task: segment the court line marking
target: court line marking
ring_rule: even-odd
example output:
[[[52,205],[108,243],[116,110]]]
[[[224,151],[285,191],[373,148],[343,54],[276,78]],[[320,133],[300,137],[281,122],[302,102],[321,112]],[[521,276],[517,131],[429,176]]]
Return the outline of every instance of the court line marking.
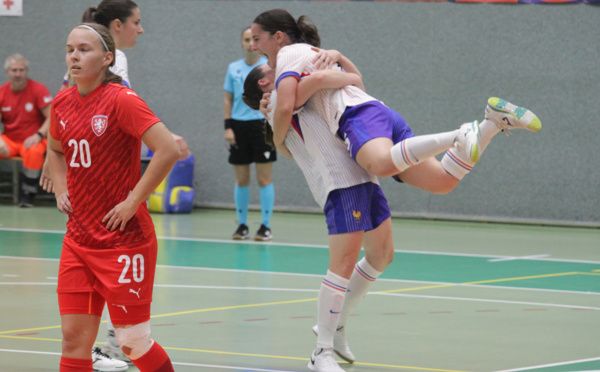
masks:
[[[600,296],[600,292],[577,291],[567,290],[560,290],[537,288],[520,287],[500,286],[475,285],[459,283],[441,283],[438,285],[427,287],[423,287],[423,289],[432,288],[463,287],[481,289],[510,290],[540,292],[561,293],[579,295],[585,295]],[[26,286],[56,286],[58,282],[0,282],[0,286],[8,286],[13,285],[17,286],[21,285]],[[258,290],[278,290],[306,292],[318,291],[318,289],[296,289],[286,288],[282,289],[276,288],[254,287],[239,287],[239,289],[249,289],[258,288]],[[159,284],[154,283],[155,287],[167,287],[196,288],[206,288],[210,290],[211,286],[206,286]],[[411,283],[429,283],[427,282],[412,281],[393,279],[378,279],[378,281],[385,281],[402,283],[406,282]],[[271,272],[263,272],[266,274],[274,274]],[[399,289],[397,290],[390,290],[393,291],[401,291],[404,289]],[[322,278],[322,275],[316,275],[314,276]],[[214,288],[227,288],[222,286]],[[378,292],[370,292],[371,295]],[[590,274],[588,273],[576,273],[579,274]],[[56,278],[51,279],[56,281]]]
[[[155,315],[151,318],[158,318],[170,316],[189,314],[203,312],[253,307],[306,302],[315,301],[317,298],[308,299],[276,302],[231,306],[215,308],[201,309],[193,310],[182,312]],[[562,276],[579,274],[576,272],[568,272],[566,273],[560,273],[541,275],[522,277],[498,279],[461,283],[462,284],[470,284],[485,283],[505,281],[521,280],[538,278]],[[372,294],[381,294],[396,295],[401,296],[395,292],[445,287],[454,286],[455,284],[447,285],[425,286],[386,291],[381,291],[375,292]],[[421,370],[438,371],[444,371],[448,372],[450,370],[432,369],[417,367],[400,366],[377,364],[355,363],[361,365],[388,367],[405,369],[409,368]],[[38,339],[36,338],[13,336],[4,336],[3,333],[12,333],[29,331],[34,330],[40,330],[40,328],[32,329],[0,332],[0,337],[5,338]],[[217,352],[222,354],[277,358],[294,358],[290,357],[266,356],[258,354],[243,354],[223,352]],[[190,349],[168,348],[175,350],[189,351],[212,352],[208,351]],[[555,304],[538,304],[542,306],[558,306]],[[55,327],[46,327],[43,329],[57,328],[61,326]],[[42,340],[50,340],[52,339],[39,339]],[[450,298],[455,300],[458,298]]]
[[[395,296],[416,298],[439,299],[447,300],[464,301],[478,302],[495,303],[507,304],[522,305],[528,305],[550,307],[566,308],[573,309],[573,308],[580,309],[595,310],[600,311],[600,307],[596,307],[577,305],[558,304],[515,301],[505,300],[485,299],[458,297],[433,296],[425,295],[402,294],[398,293],[371,293],[368,295],[376,295]]]
[[[491,280],[444,285],[441,287],[463,285],[467,285],[514,280],[521,280],[525,279],[552,276],[580,274],[591,275],[597,275],[599,274],[587,273],[561,273],[559,274],[552,274],[540,276]],[[498,261],[513,259],[513,258],[502,256],[486,256],[482,255],[460,254],[441,252],[404,251],[400,250],[396,250],[396,252],[400,252],[422,254],[430,254],[456,256],[481,257],[497,257]],[[518,257],[515,259],[523,259],[547,261],[571,262],[586,263],[600,263],[600,262],[592,261],[553,259],[543,259],[539,256],[532,256]],[[159,237],[159,239],[166,240],[199,241],[233,244],[228,240],[194,239],[182,238],[171,238]],[[43,232],[52,233],[65,233],[48,230],[20,229],[10,229],[0,228],[0,230],[15,231]],[[267,245],[290,246],[309,247],[311,246],[306,245],[271,243]],[[439,286],[431,286],[429,287],[421,287],[424,289],[440,287]],[[316,248],[329,248],[326,246],[312,246]],[[406,290],[414,290],[419,288],[412,288],[410,289],[403,289]],[[517,370],[509,370],[514,371],[526,370],[526,369],[519,369]],[[263,306],[269,304],[260,304],[256,306]],[[432,371],[448,371],[435,369]],[[412,297],[425,297],[416,295]],[[246,244],[257,244],[249,242]],[[591,360],[596,360],[600,358],[590,359]],[[500,372],[510,372],[508,370]],[[46,259],[49,260],[58,260],[56,259]],[[410,369],[415,367],[406,367]],[[428,371],[433,369],[424,369]],[[48,328],[56,328],[54,327],[45,327]],[[450,298],[454,300],[458,298]],[[574,362],[569,362],[566,364],[573,363]],[[529,369],[538,367],[526,368]],[[402,296],[404,295],[396,294]]]
[[[157,236],[158,240],[206,242],[225,244],[265,245],[270,246],[276,246],[327,249],[330,248],[326,245],[305,244],[293,243],[279,243],[271,241],[267,242],[245,241],[235,241],[220,239],[191,238],[187,237],[173,237]],[[497,259],[510,258],[510,256],[486,255],[459,253],[428,251],[402,250],[393,250],[397,253],[409,253],[429,255],[435,255],[458,256]],[[67,231],[53,230],[32,229],[18,228],[8,228],[0,227],[0,231],[23,232],[61,234],[65,234]],[[581,260],[569,259],[543,258],[533,258],[528,260],[541,261],[563,262],[592,264],[600,264],[600,261]]]
[[[176,362],[172,361],[173,365],[187,366],[200,367],[206,367],[224,369],[240,370],[244,371],[273,372],[301,372],[299,371],[292,370],[270,369],[264,369],[248,367],[237,367],[220,365],[216,365],[200,364],[190,363]],[[18,350],[4,349],[0,349],[0,352],[18,353],[31,354],[44,355],[61,356],[61,353],[53,352],[45,352],[26,350]]]
[[[576,305],[549,303],[518,301],[502,300],[481,298],[457,297],[430,295],[423,295],[396,293],[403,290],[392,290],[396,292],[384,291],[379,291],[369,292],[369,295],[398,296],[402,297],[435,299],[478,302],[510,304],[519,305],[528,305],[577,309],[600,310],[600,307],[596,307],[581,305]],[[271,288],[261,287],[243,287],[221,286],[183,285],[173,285],[163,284],[154,286],[158,288],[176,288],[199,289],[232,290],[272,291],[291,292],[308,292],[312,293],[320,291],[316,289]],[[237,305],[237,308],[265,306],[294,303],[300,301],[315,301],[316,297],[311,299],[293,300],[290,302],[264,303],[244,305]],[[205,312],[231,309],[234,307],[221,307],[217,308],[211,308],[196,310],[190,310],[190,312]],[[56,285],[56,283],[0,283],[0,285],[14,284],[19,285],[31,284],[40,285]],[[39,330],[39,328],[14,331],[2,331],[0,334]],[[161,315],[161,316],[180,315],[179,313]],[[416,288],[407,288],[406,291],[414,290]],[[152,318],[157,317],[157,315],[153,315]],[[426,289],[429,287],[420,287]]]
[[[221,307],[191,310],[180,312],[171,313],[155,315],[150,316],[152,319],[178,315],[183,315],[200,313],[204,312],[226,310],[245,308],[259,307],[264,306],[281,305],[285,305],[305,302],[309,302],[316,301],[318,298],[311,298],[309,299],[305,299],[285,301],[252,304],[240,305],[236,305]],[[0,332],[0,334],[3,333],[5,332]]]
[[[305,358],[285,356],[270,355],[247,353],[229,352],[213,350],[169,347],[163,346],[162,347],[167,350],[179,351],[214,354],[221,355],[240,356],[257,358],[278,359],[298,361],[309,361],[309,358]],[[385,367],[399,369],[408,369],[425,371],[444,372],[469,372],[465,371],[442,369],[399,365],[363,362],[354,362],[353,365],[358,365],[376,367]],[[46,339],[30,337],[6,336],[0,336],[0,338],[22,339],[48,341],[54,341],[63,342],[59,339]],[[62,355],[57,353],[39,352],[41,354]],[[282,371],[280,370],[270,369],[260,370],[261,371]],[[13,351],[15,350],[0,349],[0,351]],[[346,362],[340,361],[341,364],[349,364]],[[186,364],[176,363],[179,365],[184,365]],[[189,365],[196,366],[195,364],[187,364]],[[259,370],[250,368],[250,370]]]
[[[600,273],[593,272],[587,273],[589,272],[582,272],[578,274],[587,275],[596,276],[600,276]],[[593,270],[596,271],[598,270]]]
[[[600,357],[594,357],[596,358],[583,359],[557,363],[527,367],[520,368],[507,370],[495,371],[496,372],[511,372],[524,371],[541,368],[547,368],[551,367],[567,365],[572,364],[582,363],[594,361],[599,361]],[[585,371],[588,372],[594,372],[592,371]]]
[[[378,292],[387,293],[401,292],[405,291],[427,289],[442,288],[455,286],[460,285],[472,285],[488,283],[492,283],[523,280],[543,278],[548,277],[552,277],[574,275],[578,274],[578,272],[568,272],[564,273],[560,273],[548,274],[529,276],[510,278],[505,278],[486,280],[467,282],[460,283],[454,284],[445,284],[417,287],[400,289],[381,291]]]
[[[192,314],[204,312],[226,310],[245,308],[289,304],[316,301],[317,298],[295,300],[239,305],[191,310],[180,312],[152,315],[151,319],[171,316]],[[400,292],[438,288],[443,288],[458,285],[456,284],[444,285],[424,286],[391,290],[369,292],[372,294],[396,294]],[[571,272],[567,273],[561,273],[541,275],[525,277],[510,278],[481,281],[479,282],[489,282],[508,281],[547,277],[551,277],[569,275],[580,274],[577,272]],[[8,333],[13,333],[56,328],[61,326],[51,326],[49,327],[24,329],[20,330],[1,331],[0,335]],[[596,308],[583,306],[568,306],[572,308],[583,308],[596,310]],[[539,305],[563,307],[566,305],[552,304],[546,304],[540,303]],[[503,301],[501,300],[486,300],[484,302]],[[448,299],[465,299],[456,297],[448,297]],[[460,284],[470,284],[478,282],[468,282]],[[534,304],[538,305],[537,303],[528,303],[524,302],[521,304]],[[413,295],[415,297],[424,295]],[[439,298],[445,298],[440,295]],[[520,302],[513,302],[517,304]],[[432,296],[431,298],[436,298]]]
[[[520,256],[512,256],[500,258],[490,259],[489,258],[488,262],[499,262],[517,260],[533,260],[541,258],[545,258],[551,255],[547,254],[538,254],[540,255]]]
[[[25,329],[9,331],[1,331],[0,333],[0,337],[9,338],[23,338],[27,339],[26,337],[22,336],[7,336],[4,334],[11,333],[25,332],[34,331],[47,330],[61,328],[61,325],[57,325],[59,326],[54,326],[40,327]],[[53,339],[47,339],[50,341],[56,341]],[[102,321],[105,322],[107,321]]]
[[[489,286],[478,284],[425,281],[402,279],[377,278],[378,282],[420,283],[425,283],[443,286],[460,286],[480,288],[518,290],[548,292],[592,295],[600,295],[600,292],[579,291],[523,287],[497,286]],[[311,274],[268,271],[248,270],[236,269],[215,268],[201,267],[177,266],[169,265],[157,265],[157,269],[197,270],[202,271],[208,271],[231,272],[241,273],[260,274],[306,277],[323,278],[322,274]],[[0,259],[31,260],[52,261],[59,262],[59,259],[40,258],[12,256],[0,256]],[[595,275],[600,275],[594,272],[600,272],[600,270],[592,270],[594,273],[578,272],[576,274]],[[57,283],[43,283],[32,283],[30,284],[49,285]],[[8,284],[18,284],[16,283],[5,283]],[[5,284],[0,281],[0,285]]]

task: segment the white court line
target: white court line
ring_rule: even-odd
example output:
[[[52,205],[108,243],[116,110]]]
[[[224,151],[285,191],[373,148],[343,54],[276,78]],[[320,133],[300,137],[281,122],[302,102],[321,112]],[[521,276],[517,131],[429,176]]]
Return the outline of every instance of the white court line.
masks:
[[[269,369],[260,369],[249,367],[236,367],[232,366],[216,365],[198,364],[192,363],[172,362],[173,365],[187,366],[200,367],[206,367],[222,369],[238,370],[247,371],[272,372],[300,372],[298,371],[291,370]],[[31,354],[42,355],[46,355],[61,356],[61,353],[53,352],[46,352],[26,350],[18,350],[4,349],[0,349],[0,352],[16,353]]]
[[[535,288],[490,285],[443,282],[410,280],[400,279],[394,279],[378,278],[377,282],[408,283],[449,286],[456,287],[469,287],[491,289],[543,292],[572,294],[593,295],[600,295],[600,292],[593,292],[566,290]],[[308,274],[283,272],[263,271],[252,270],[230,269],[195,267],[179,266],[165,265],[157,265],[158,270],[159,269],[194,270],[245,273],[264,275],[277,275],[301,277],[307,277],[322,278],[323,274]],[[12,256],[0,256],[0,259],[31,260],[52,261],[58,262],[59,259],[36,258]],[[0,285],[6,284],[19,285],[19,283],[11,282],[0,282]],[[51,285],[54,283],[32,283],[32,285]],[[56,278],[47,278],[50,280],[56,280]],[[160,285],[155,283],[156,286]]]
[[[584,359],[557,363],[542,365],[512,369],[508,370],[496,371],[494,372],[509,372],[526,371],[541,368],[545,368],[559,366],[572,364],[583,363],[592,361],[596,361],[600,360],[600,357],[595,357],[597,358]],[[597,370],[588,370],[584,372],[590,372],[599,371]]]
[[[301,371],[290,370],[268,369],[261,369],[245,367],[238,367],[220,366],[214,365],[198,364],[186,363],[172,362],[173,365],[187,366],[204,367],[209,367],[222,369],[226,369],[241,370],[251,372],[249,371],[255,372],[253,371],[268,372],[299,372]]]
[[[157,236],[158,240],[186,241],[201,242],[207,242],[227,244],[270,245],[290,247],[309,248],[328,249],[328,245],[296,244],[298,243],[280,243],[271,241],[267,242],[245,241],[237,241],[217,239],[190,238],[180,237],[171,237]],[[464,257],[474,257],[496,259],[510,258],[509,256],[487,255],[472,254],[429,251],[401,250],[393,250],[397,253],[410,253],[428,255],[463,256]],[[573,263],[596,264],[600,264],[600,261],[579,260],[571,259],[543,258],[533,258],[529,260],[540,261],[565,262]],[[0,227],[0,231],[28,232],[37,233],[43,233],[64,234],[66,231],[54,230],[24,229],[20,228],[4,228]]]
[[[62,355],[61,353],[53,352],[30,351],[28,350],[18,350],[4,349],[0,349],[0,352],[20,353],[30,354],[47,355],[55,355],[59,356]]]
[[[54,261],[58,262],[59,260],[60,259],[48,258],[29,257],[13,256],[0,256],[0,259],[8,259],[23,260],[42,261]]]
[[[548,303],[525,302],[521,301],[511,301],[505,300],[487,299],[469,298],[457,297],[437,296],[421,295],[407,294],[393,293],[389,293],[369,292],[369,295],[373,295],[396,296],[402,297],[423,298],[439,300],[440,299],[446,300],[465,301],[479,302],[496,303],[508,304],[523,305],[544,306],[548,307],[571,308],[594,310],[600,311],[600,307],[593,307],[577,305],[558,304]]]
[[[549,254],[543,254],[539,255],[521,256],[508,257],[489,259],[488,262],[498,262],[514,260],[533,260],[541,258],[544,258],[549,256]]]
[[[176,288],[199,289],[206,289],[229,290],[238,290],[261,291],[271,291],[275,292],[279,291],[286,292],[319,292],[319,288],[313,289],[304,289],[282,288],[277,288],[255,287],[244,287],[222,286],[214,286],[192,285],[175,285],[159,284],[155,284],[154,287],[157,288]]]
[[[526,305],[578,309],[593,310],[600,311],[600,307],[595,307],[576,305],[549,303],[545,303],[518,301],[472,298],[443,296],[421,295],[399,293],[369,292],[368,295],[375,295],[399,297],[421,298],[439,300],[465,301],[476,302],[495,303],[519,305]],[[174,288],[197,289],[220,290],[264,291],[277,292],[291,292],[318,293],[319,289],[276,288],[258,287],[215,286],[197,285],[183,285],[155,284],[154,288]],[[0,285],[8,285],[56,286],[58,283],[32,282],[0,282]]]

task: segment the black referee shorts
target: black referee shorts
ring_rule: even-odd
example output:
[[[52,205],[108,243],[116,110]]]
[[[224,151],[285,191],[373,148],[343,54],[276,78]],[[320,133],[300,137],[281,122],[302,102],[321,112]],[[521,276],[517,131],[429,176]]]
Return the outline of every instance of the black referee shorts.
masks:
[[[276,161],[277,157],[276,150],[265,142],[264,133],[264,125],[268,125],[264,120],[244,121],[233,120],[233,129],[236,141],[236,145],[230,147],[229,163],[235,165],[244,165],[254,163],[266,163]]]

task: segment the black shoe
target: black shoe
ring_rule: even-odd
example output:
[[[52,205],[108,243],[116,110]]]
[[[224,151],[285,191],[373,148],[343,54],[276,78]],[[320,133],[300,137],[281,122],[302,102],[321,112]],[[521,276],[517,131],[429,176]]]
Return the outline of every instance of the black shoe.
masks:
[[[272,234],[270,228],[269,228],[264,225],[262,223],[254,238],[254,240],[259,241],[267,241],[272,239]]]
[[[232,236],[232,239],[237,240],[244,240],[249,238],[249,231],[248,226],[244,224],[240,224],[237,229]]]
[[[24,208],[31,208],[34,206],[33,201],[35,194],[24,192],[19,203],[19,207]]]

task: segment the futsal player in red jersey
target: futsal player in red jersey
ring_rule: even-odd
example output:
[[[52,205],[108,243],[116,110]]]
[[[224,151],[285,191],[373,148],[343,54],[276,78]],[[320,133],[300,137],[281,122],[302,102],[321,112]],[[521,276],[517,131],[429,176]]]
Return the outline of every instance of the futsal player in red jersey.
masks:
[[[69,216],[60,262],[57,288],[63,336],[60,372],[93,371],[91,351],[97,335],[102,310],[106,301],[121,349],[140,371],[173,372],[172,363],[163,348],[151,338],[149,320],[156,261],[157,245],[154,227],[145,203],[146,199],[168,173],[180,155],[178,147],[167,129],[135,92],[120,84],[121,79],[107,69],[114,63],[115,45],[107,29],[101,25],[89,23],[77,26],[68,34],[66,60],[70,74],[78,85],[59,92],[52,107],[48,155],[58,208]],[[140,178],[140,158],[141,140],[155,153],[144,174]]]

